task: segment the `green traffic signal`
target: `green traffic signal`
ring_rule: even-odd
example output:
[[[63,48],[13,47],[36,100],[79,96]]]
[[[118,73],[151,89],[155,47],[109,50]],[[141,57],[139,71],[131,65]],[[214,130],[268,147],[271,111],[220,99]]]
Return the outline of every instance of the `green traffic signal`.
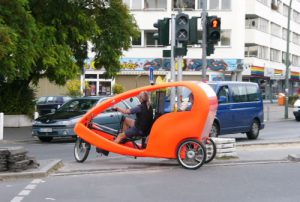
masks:
[[[169,18],[165,18],[161,20],[159,20],[153,24],[154,27],[158,29],[157,33],[154,33],[153,36],[154,39],[157,40],[159,45],[163,45],[165,46],[169,45]]]

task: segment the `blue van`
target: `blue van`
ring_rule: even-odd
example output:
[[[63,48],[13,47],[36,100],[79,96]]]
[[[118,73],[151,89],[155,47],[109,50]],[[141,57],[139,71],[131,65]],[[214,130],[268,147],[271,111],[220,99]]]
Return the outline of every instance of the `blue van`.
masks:
[[[250,139],[257,139],[260,130],[264,128],[264,124],[263,103],[262,98],[259,87],[257,83],[247,82],[219,81],[221,82],[209,82],[208,84],[213,88],[217,95],[219,102],[219,104],[216,117],[213,124],[210,136],[213,137],[217,137],[220,135],[238,133],[246,133],[249,140]]]

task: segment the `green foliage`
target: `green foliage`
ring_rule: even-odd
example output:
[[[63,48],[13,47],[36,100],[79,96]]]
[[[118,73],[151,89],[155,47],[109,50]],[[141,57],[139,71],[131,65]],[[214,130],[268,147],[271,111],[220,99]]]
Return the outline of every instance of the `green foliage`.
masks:
[[[25,83],[18,81],[16,81],[11,84],[5,84],[1,86],[0,97],[0,112],[3,112],[4,114],[11,115],[23,114],[27,115],[32,118],[33,118],[34,113],[35,109],[35,94],[34,90],[26,85],[23,84]]]
[[[122,50],[127,50],[130,46],[130,38],[138,36],[138,30],[133,17],[121,0],[112,0],[108,1],[104,0],[97,1],[93,0],[0,0],[0,91],[4,90],[3,86],[8,84],[13,86],[16,81],[21,82],[28,87],[30,83],[37,85],[40,78],[48,78],[50,81],[59,85],[63,85],[69,80],[78,77],[84,65],[84,61],[87,57],[88,49],[88,42],[94,45],[93,50],[96,54],[95,59],[95,67],[99,69],[105,67],[107,77],[114,76],[120,69],[119,60],[122,54]],[[14,95],[9,97],[14,99]]]
[[[82,96],[81,90],[80,87],[81,87],[80,80],[76,79],[72,80],[70,80],[66,83],[67,89],[67,95],[72,96],[70,97],[75,97]],[[90,87],[88,83],[89,82],[85,82],[85,90],[88,91],[90,90]]]
[[[119,94],[124,92],[125,91],[124,87],[120,84],[116,84],[118,83],[114,84],[113,89],[112,87],[113,94]]]
[[[288,104],[293,105],[298,98],[300,96],[296,95],[291,95],[293,96],[289,96],[288,99]]]

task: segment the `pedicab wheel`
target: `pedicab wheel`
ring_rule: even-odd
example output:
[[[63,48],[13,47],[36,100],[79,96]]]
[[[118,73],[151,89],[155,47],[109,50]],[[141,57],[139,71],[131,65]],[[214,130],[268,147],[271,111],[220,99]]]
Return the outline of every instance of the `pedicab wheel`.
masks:
[[[217,150],[216,145],[212,139],[210,138],[209,138],[205,140],[206,154],[206,158],[205,163],[208,163],[214,159],[216,155]]]
[[[88,157],[91,146],[90,144],[86,142],[82,139],[78,137],[75,143],[74,150],[74,156],[76,160],[76,161],[81,163],[85,161],[87,158]]]
[[[177,160],[184,168],[189,169],[197,169],[201,167],[204,163],[206,159],[206,150],[204,145],[200,142],[196,140],[192,139],[189,139],[182,142],[177,149],[177,153],[176,151],[177,156]]]

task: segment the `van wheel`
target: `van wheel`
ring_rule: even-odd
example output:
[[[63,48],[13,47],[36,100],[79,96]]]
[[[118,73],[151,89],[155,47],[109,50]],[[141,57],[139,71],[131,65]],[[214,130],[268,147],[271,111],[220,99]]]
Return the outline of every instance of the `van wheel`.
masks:
[[[212,126],[209,136],[212,137],[213,137],[217,138],[219,135],[220,131],[218,123],[215,121]]]
[[[51,142],[53,138],[54,137],[38,137],[41,142]]]
[[[250,139],[257,139],[258,135],[259,135],[260,125],[258,120],[256,119],[255,119],[252,124],[251,127],[250,131],[246,133],[249,140]]]
[[[300,116],[297,116],[295,117],[296,121],[300,121]]]

